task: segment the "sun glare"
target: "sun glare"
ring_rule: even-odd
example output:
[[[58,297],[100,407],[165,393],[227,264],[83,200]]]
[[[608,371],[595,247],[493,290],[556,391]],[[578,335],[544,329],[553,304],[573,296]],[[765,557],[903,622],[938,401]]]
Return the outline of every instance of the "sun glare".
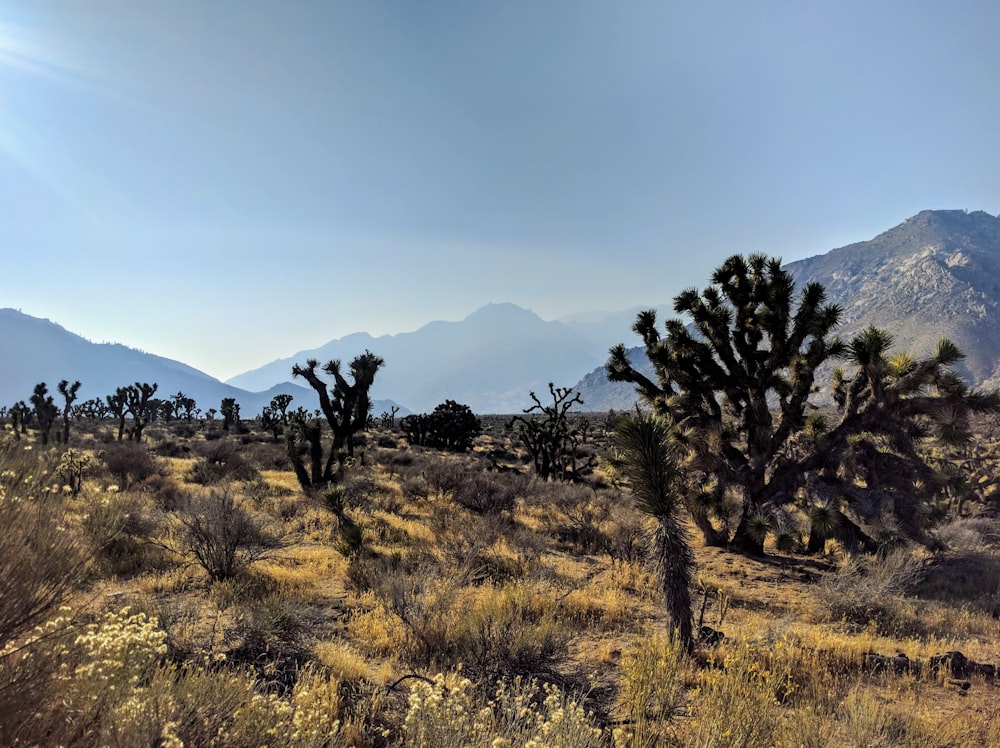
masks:
[[[57,59],[52,45],[44,42],[40,33],[33,33],[30,29],[8,22],[0,21],[0,67],[47,77],[59,76],[65,67]]]

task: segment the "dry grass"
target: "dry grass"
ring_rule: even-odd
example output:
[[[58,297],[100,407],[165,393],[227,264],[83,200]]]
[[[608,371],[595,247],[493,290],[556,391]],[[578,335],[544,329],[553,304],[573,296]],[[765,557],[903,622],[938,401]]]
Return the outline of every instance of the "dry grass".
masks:
[[[727,639],[687,657],[668,638],[656,578],[644,555],[648,522],[616,488],[604,484],[568,486],[485,473],[481,453],[510,448],[499,431],[462,458],[399,445],[373,447],[345,482],[346,517],[361,530],[355,547],[345,548],[338,516],[299,489],[292,472],[279,469],[282,448],[261,434],[204,441],[203,434],[172,435],[166,426],[150,431],[153,468],[132,446],[119,451],[115,465],[127,486],[102,469],[86,476],[79,496],[68,496],[52,477],[58,452],[9,447],[0,460],[6,527],[58,515],[45,537],[64,539],[96,560],[84,579],[69,563],[50,603],[30,625],[64,627],[66,634],[37,639],[20,628],[7,641],[31,643],[37,665],[0,651],[0,678],[38,696],[27,721],[3,716],[4,744],[37,744],[44,730],[66,744],[256,745],[507,745],[724,746],[1000,746],[1000,686],[981,675],[959,684],[944,671],[873,672],[865,653],[905,654],[914,662],[954,649],[979,662],[1000,662],[1000,524],[963,518],[937,533],[956,550],[930,558],[910,551],[873,560],[847,557],[832,546],[821,559],[778,553],[752,560],[717,548],[696,547],[695,614],[702,623],[724,631]],[[214,492],[227,492],[257,528],[283,542],[266,557],[248,557],[230,578],[214,582],[180,541],[184,518]],[[105,647],[134,647],[141,675],[85,676]],[[242,449],[248,480],[217,481],[226,468],[209,460]],[[89,649],[73,644],[85,629],[109,640]],[[77,676],[55,678],[56,662],[67,662]],[[108,447],[82,433],[79,443],[92,450]],[[114,684],[118,697],[97,697]],[[142,612],[143,625],[123,623]]]

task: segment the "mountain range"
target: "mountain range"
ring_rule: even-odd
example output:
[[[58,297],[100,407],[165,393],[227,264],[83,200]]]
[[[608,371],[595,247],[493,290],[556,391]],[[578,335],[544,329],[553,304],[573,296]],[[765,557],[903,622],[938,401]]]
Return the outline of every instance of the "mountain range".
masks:
[[[367,348],[387,362],[378,375],[372,391],[376,397],[389,397],[417,412],[427,412],[447,398],[466,404],[479,413],[513,413],[530,404],[529,392],[544,390],[550,381],[562,385],[573,383],[585,372],[601,364],[608,348],[595,342],[600,333],[585,334],[586,325],[543,320],[533,312],[509,303],[488,304],[459,322],[434,321],[413,332],[373,337],[363,332],[336,339],[314,349],[302,351],[227,380],[227,384],[253,391],[271,386],[289,376],[293,364],[314,358],[322,363],[334,358],[346,362]]]
[[[290,381],[292,364],[339,359],[346,363],[367,349],[386,360],[373,388],[376,414],[398,403],[403,412],[427,412],[446,399],[458,400],[480,413],[514,413],[530,403],[528,391],[544,392],[549,381],[563,387],[576,383],[588,411],[630,408],[636,397],[630,385],[608,383],[602,372],[609,345],[636,340],[630,328],[640,308],[580,315],[552,322],[511,303],[487,304],[460,321],[434,321],[412,332],[375,337],[359,332],[277,360],[222,382],[185,364],[115,344],[95,344],[50,321],[29,316],[12,309],[0,309],[0,336],[5,352],[0,361],[0,405],[28,398],[36,382],[47,381],[52,392],[61,379],[82,381],[80,400],[112,394],[117,387],[137,382],[158,382],[160,398],[180,391],[195,399],[203,410],[217,408],[223,397],[236,397],[245,416],[256,415],[278,391],[294,395],[294,405],[315,409],[315,393]],[[845,312],[838,334],[845,339],[872,323],[894,334],[898,349],[920,354],[930,352],[941,337],[949,337],[968,355],[960,368],[974,385],[1000,385],[1000,219],[982,211],[924,211],[874,238],[786,265],[797,281],[818,280]],[[631,354],[641,366],[646,357],[638,347]]]

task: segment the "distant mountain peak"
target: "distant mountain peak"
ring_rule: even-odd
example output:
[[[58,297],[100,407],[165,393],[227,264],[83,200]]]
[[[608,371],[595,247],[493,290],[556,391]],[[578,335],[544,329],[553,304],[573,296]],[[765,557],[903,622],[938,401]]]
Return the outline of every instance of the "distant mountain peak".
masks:
[[[498,303],[492,302],[481,307],[466,317],[464,321],[489,320],[497,320],[514,318],[527,319],[542,319],[532,311],[509,302],[502,302]]]

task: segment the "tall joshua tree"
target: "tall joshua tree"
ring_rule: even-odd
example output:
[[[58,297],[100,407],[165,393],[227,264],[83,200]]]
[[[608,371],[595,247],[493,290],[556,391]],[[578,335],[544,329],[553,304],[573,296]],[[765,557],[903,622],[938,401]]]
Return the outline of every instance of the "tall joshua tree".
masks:
[[[321,370],[334,379],[332,388],[316,373],[318,362],[314,359],[307,360],[305,366],[293,365],[293,377],[303,377],[318,394],[321,410],[333,434],[331,449],[321,473],[318,469],[316,455],[321,431],[316,427],[291,429],[288,433],[289,452],[301,482],[304,476],[309,476],[309,485],[303,484],[303,488],[318,488],[319,484],[331,482],[334,478],[334,464],[341,455],[354,456],[354,435],[365,428],[371,406],[370,391],[378,371],[384,364],[384,360],[367,350],[355,357],[348,366],[351,381],[344,377],[340,360],[330,360]],[[301,462],[296,440],[300,435],[309,441],[314,469],[311,474],[304,470],[300,470]]]
[[[656,383],[633,368],[622,344],[611,349],[606,369],[610,380],[633,382],[658,413],[668,414],[677,422],[679,443],[685,448],[692,483],[689,495],[692,513],[710,543],[722,540],[709,521],[708,509],[719,504],[728,491],[736,492],[742,508],[733,543],[745,551],[763,552],[765,517],[777,507],[792,501],[803,477],[800,465],[786,454],[790,439],[804,428],[807,403],[819,366],[843,350],[841,343],[828,337],[840,320],[841,308],[827,303],[825,290],[819,283],[808,283],[795,302],[793,277],[781,267],[780,259],[758,254],[745,258],[735,254],[713,273],[710,286],[701,293],[692,288],[675,297],[674,312],[691,317],[693,332],[679,319],[668,320],[664,337],[656,328],[656,311],[640,312],[633,328],[640,336],[658,377]]]
[[[639,508],[658,520],[654,541],[654,559],[659,569],[661,587],[672,629],[687,649],[693,645],[692,626],[692,611],[690,589],[695,563],[683,519],[683,499],[677,459],[677,449],[671,438],[671,423],[659,414],[639,414],[623,416],[616,425],[617,443],[621,455],[617,463],[628,480],[630,490]]]
[[[150,418],[149,404],[158,387],[157,383],[150,384],[137,382],[123,389],[126,395],[126,409],[133,419],[133,426],[130,434],[130,438],[140,443],[143,429]]]
[[[106,400],[109,411],[118,419],[118,431],[117,440],[121,441],[124,433],[128,402],[128,392],[126,387],[118,387],[113,395],[107,395]]]
[[[740,501],[739,521],[731,543],[740,549],[758,554],[781,509],[805,498],[814,529],[809,545],[816,550],[827,536],[835,535],[850,544],[874,547],[874,542],[843,513],[846,508],[863,522],[890,520],[901,535],[920,540],[938,477],[918,449],[930,441],[943,444],[970,438],[969,414],[1000,411],[1000,394],[970,390],[951,367],[963,356],[953,344],[943,340],[934,355],[919,360],[905,354],[889,357],[892,335],[871,327],[846,345],[829,336],[841,317],[839,307],[826,303],[825,289],[817,283],[807,283],[793,303],[794,283],[777,258],[732,256],[712,275],[712,283],[703,293],[689,289],[675,298],[674,311],[691,317],[693,330],[677,318],[666,322],[665,337],[657,331],[655,311],[641,312],[633,328],[645,342],[646,353],[656,372],[655,382],[632,367],[621,344],[612,349],[606,369],[611,380],[633,382],[657,412],[669,414],[677,425],[673,437],[683,452],[688,505],[707,542],[729,539],[712,525],[711,514],[730,495]],[[817,415],[806,415],[819,366],[833,358],[845,358],[852,373],[834,372],[833,393],[840,412],[833,426]]]
[[[81,386],[81,382],[75,381],[72,385],[65,379],[59,382],[57,386],[57,390],[64,398],[64,407],[62,412],[63,422],[63,444],[68,443],[70,427],[70,418],[72,410],[72,404],[77,398],[78,391]]]

